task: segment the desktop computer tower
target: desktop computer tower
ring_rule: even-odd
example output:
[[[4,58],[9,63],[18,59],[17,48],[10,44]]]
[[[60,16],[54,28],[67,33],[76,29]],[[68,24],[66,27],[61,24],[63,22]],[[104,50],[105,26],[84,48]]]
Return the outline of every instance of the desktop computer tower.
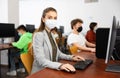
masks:
[[[105,60],[107,49],[108,40],[109,32],[109,28],[98,28],[96,32],[96,57],[99,58],[104,58]]]
[[[98,28],[96,32],[96,56],[97,58],[101,58],[105,59],[107,50],[108,39],[109,35],[109,28]],[[117,29],[117,37],[119,38],[116,38],[115,49],[113,52],[113,57],[118,60],[119,58],[120,60],[120,29]]]

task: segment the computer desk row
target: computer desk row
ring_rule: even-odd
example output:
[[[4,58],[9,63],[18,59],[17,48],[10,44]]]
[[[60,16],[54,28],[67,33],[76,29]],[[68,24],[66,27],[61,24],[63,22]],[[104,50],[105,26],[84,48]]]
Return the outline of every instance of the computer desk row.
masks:
[[[76,73],[70,73],[63,71],[56,70],[52,69],[46,68],[35,73],[26,77],[27,78],[120,78],[120,73],[118,73],[106,72],[105,69],[107,65],[106,66],[105,61],[104,59],[100,59],[96,58],[95,53],[85,52],[82,52],[75,54],[78,55],[82,56],[87,59],[91,59],[93,60],[93,64],[92,64],[85,69],[83,70],[77,70]],[[74,62],[64,60],[59,61],[63,63],[68,63],[72,64],[72,65],[76,63],[77,62]],[[110,63],[115,63],[112,61],[110,61]]]
[[[10,69],[10,61],[9,56],[10,50],[9,52],[10,48],[13,48],[13,46],[10,46],[9,43],[5,43],[7,44],[0,44],[0,57],[1,55],[1,51],[4,50],[8,50],[8,66]],[[2,58],[2,60],[3,60],[3,59]]]
[[[9,49],[13,47],[8,44],[10,43],[6,44],[8,43],[4,44],[0,44],[0,51],[3,50]]]

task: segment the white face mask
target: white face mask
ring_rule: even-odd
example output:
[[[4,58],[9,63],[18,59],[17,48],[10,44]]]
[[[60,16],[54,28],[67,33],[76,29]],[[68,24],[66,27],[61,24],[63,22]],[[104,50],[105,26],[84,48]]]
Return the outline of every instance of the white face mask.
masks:
[[[50,30],[56,27],[57,27],[57,20],[49,19],[48,18],[45,22],[45,24]]]

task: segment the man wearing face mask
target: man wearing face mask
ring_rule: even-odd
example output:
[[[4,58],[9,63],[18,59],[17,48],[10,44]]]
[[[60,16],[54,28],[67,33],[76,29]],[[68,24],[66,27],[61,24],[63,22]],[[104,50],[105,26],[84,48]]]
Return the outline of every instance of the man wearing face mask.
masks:
[[[80,19],[73,19],[71,22],[71,26],[72,30],[71,34],[68,36],[67,43],[69,47],[70,47],[74,46],[78,48],[78,51],[83,51],[81,50],[86,51],[95,52],[95,44],[93,44],[87,41],[83,35],[81,34],[83,21]]]
[[[32,34],[28,32],[27,31],[24,25],[20,25],[17,29],[18,34],[20,37],[20,39],[16,42],[11,43],[11,45],[14,47],[10,49],[10,53],[9,57],[10,61],[10,67],[11,65],[10,70],[11,71],[7,72],[7,75],[12,76],[16,76],[17,74],[17,72],[25,72],[24,66],[23,65],[21,61],[21,60],[17,63],[19,63],[19,69],[16,70],[15,61],[15,57],[19,57],[20,58],[20,54],[23,53],[27,53],[28,51],[28,42],[29,44],[32,40]]]
[[[87,31],[86,37],[87,41],[88,41],[94,44],[96,43],[96,35],[97,23],[95,22],[91,22],[89,26],[90,30]]]

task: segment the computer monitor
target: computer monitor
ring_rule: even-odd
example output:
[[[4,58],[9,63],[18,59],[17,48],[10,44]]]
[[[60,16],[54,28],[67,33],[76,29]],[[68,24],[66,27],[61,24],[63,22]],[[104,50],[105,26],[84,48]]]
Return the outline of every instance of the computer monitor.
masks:
[[[115,47],[114,49],[116,39],[117,27],[118,25],[119,27],[119,22],[116,26],[116,18],[117,17],[113,16],[113,23],[111,27],[110,28],[108,41],[107,50],[106,56],[105,63],[108,64],[107,69],[106,67],[105,71],[118,72],[120,72],[120,64],[118,64],[110,65],[109,62],[111,58],[111,56],[114,60],[114,56],[113,58],[112,55],[114,51]]]
[[[96,32],[96,53],[95,53],[97,58],[105,59],[106,58],[107,48],[108,41],[109,33],[110,28],[106,27],[108,28],[104,27],[101,27],[103,28],[98,28]],[[113,56],[115,60],[120,60],[120,29],[118,26],[117,28],[117,35],[115,43],[115,50],[114,51],[116,52],[113,52]]]
[[[35,30],[35,25],[31,24],[26,24],[26,28],[28,32],[33,33]]]
[[[17,29],[15,30],[15,34],[14,41],[16,42],[20,39],[20,35],[18,34]]]
[[[60,26],[59,31],[62,33],[64,33],[64,26]]]
[[[111,28],[107,28],[101,27],[103,28],[98,28],[96,31],[96,53],[95,53],[97,58],[100,58],[105,59],[107,50],[108,39],[109,33],[109,29]]]
[[[0,38],[7,37],[14,37],[15,35],[15,25],[11,23],[0,23]]]

